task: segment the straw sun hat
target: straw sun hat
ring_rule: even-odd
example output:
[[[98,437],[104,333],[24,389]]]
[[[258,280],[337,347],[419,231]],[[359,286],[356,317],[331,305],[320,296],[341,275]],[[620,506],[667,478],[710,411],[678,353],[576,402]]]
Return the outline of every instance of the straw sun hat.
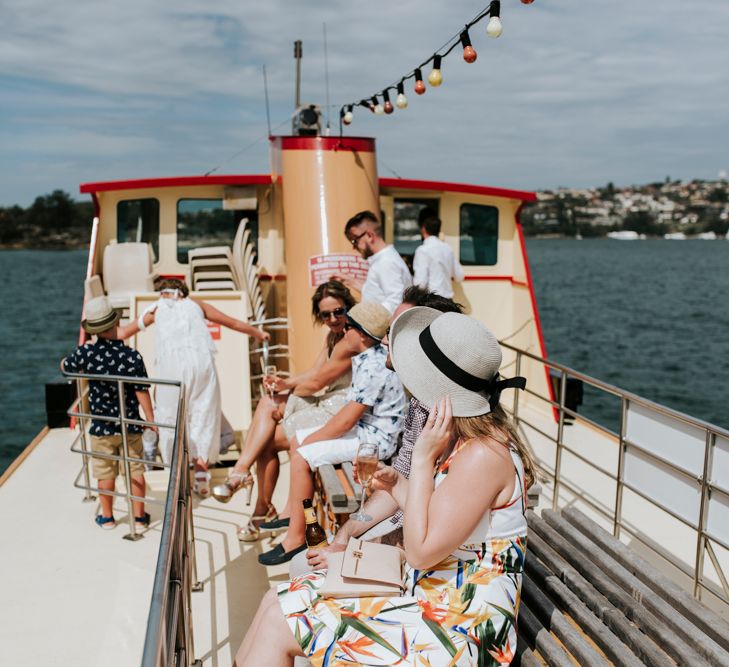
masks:
[[[450,396],[455,417],[467,417],[485,414],[496,408],[501,391],[506,388],[525,388],[525,378],[498,379],[498,370],[502,361],[500,345],[493,333],[477,320],[462,314],[451,312],[444,313],[428,307],[414,307],[403,312],[391,325],[389,339],[392,363],[401,381],[419,401],[430,407],[446,395]]]
[[[363,301],[351,308],[347,313],[347,319],[350,324],[367,335],[379,342],[385,335],[390,324],[391,313],[379,303],[372,301]]]
[[[117,324],[120,318],[120,312],[112,307],[109,299],[105,296],[100,296],[89,300],[85,305],[84,313],[86,318],[82,320],[81,324],[85,331],[92,334],[101,333],[110,329]]]

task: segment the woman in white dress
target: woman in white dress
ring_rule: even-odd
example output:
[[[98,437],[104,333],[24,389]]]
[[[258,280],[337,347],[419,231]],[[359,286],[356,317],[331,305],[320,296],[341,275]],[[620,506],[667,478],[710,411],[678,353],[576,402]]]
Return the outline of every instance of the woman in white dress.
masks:
[[[204,497],[210,493],[208,465],[218,460],[220,445],[221,417],[221,403],[219,383],[213,356],[216,350],[206,325],[207,320],[264,341],[270,338],[269,334],[245,322],[226,315],[206,302],[188,298],[189,291],[183,280],[167,279],[160,284],[161,298],[143,313],[138,320],[121,328],[124,339],[154,323],[157,376],[180,381],[185,385],[186,427],[190,454],[195,466],[195,492]],[[174,423],[177,409],[178,391],[176,387],[160,385],[156,391],[156,415],[159,423]],[[171,460],[174,432],[170,429],[160,429],[159,440],[160,453],[165,463]]]

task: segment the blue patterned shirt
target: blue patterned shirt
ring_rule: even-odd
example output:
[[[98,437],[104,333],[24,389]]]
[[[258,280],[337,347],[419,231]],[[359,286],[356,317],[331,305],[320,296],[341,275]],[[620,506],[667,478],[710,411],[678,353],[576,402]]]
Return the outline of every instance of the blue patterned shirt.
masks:
[[[137,378],[147,378],[147,371],[141,354],[126,345],[120,340],[99,338],[94,342],[90,342],[76,348],[63,362],[63,367],[66,372],[99,375],[113,375]],[[119,405],[118,386],[116,382],[89,381],[89,406],[92,414],[119,418]],[[149,390],[149,384],[124,383],[125,405],[125,417],[140,420],[139,403],[135,392]],[[89,434],[96,436],[107,436],[121,433],[120,423],[93,419]],[[130,424],[126,430],[130,433],[142,433],[143,427]]]
[[[378,344],[352,358],[352,383],[348,396],[348,400],[369,406],[357,424],[357,432],[360,442],[372,442],[378,445],[380,458],[387,459],[395,453],[398,436],[401,430],[406,411],[407,403],[402,384],[396,374],[386,368],[387,349]]]

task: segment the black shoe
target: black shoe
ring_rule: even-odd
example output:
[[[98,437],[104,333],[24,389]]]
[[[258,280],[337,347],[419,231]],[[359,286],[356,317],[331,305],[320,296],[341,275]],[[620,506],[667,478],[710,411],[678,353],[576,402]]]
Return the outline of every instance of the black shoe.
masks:
[[[280,530],[284,528],[288,528],[290,519],[288,518],[276,518],[272,520],[261,523],[259,527],[259,530],[264,532],[269,531]]]
[[[258,556],[258,560],[260,564],[268,566],[278,565],[288,562],[297,554],[303,551],[308,547],[304,544],[287,552],[284,548],[282,544],[278,544],[273,549]]]
[[[138,525],[142,525],[144,527],[149,527],[151,521],[151,517],[150,514],[145,512],[143,516],[141,517],[135,517],[135,521]]]

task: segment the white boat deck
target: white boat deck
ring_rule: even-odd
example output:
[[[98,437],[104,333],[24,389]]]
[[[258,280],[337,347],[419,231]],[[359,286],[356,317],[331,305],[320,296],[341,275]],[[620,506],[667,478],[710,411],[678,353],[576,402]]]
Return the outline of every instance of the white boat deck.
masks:
[[[104,531],[94,524],[98,501],[83,503],[84,493],[72,486],[81,464],[81,456],[69,451],[73,436],[69,429],[51,429],[0,488],[0,533],[3,537],[0,562],[4,577],[0,615],[0,642],[3,664],[90,667],[128,667],[141,661],[161,529],[162,505],[147,505],[153,520],[143,539],[133,542],[121,538],[127,533],[125,500],[115,499],[116,529]],[[269,548],[268,541],[249,544],[238,542],[235,529],[249,519],[242,494],[225,506],[212,499],[194,501],[199,579],[205,583],[204,591],[192,594],[195,648],[195,656],[216,667],[229,667],[262,595],[274,581],[287,578],[287,567],[265,568],[255,561],[260,550]],[[164,473],[148,473],[148,495],[161,499],[165,498],[167,477]],[[280,508],[288,486],[288,465],[283,465],[276,499]],[[215,475],[222,480],[227,472],[220,468]]]
[[[0,642],[3,664],[37,664],[82,667],[126,667],[140,663],[160,537],[162,506],[148,505],[153,521],[143,540],[132,542],[121,538],[127,533],[125,501],[115,500],[116,529],[102,532],[92,521],[98,510],[97,502],[82,503],[83,493],[72,484],[80,468],[80,456],[69,451],[73,435],[67,428],[49,431],[0,489],[2,546],[0,561],[5,577],[0,615]],[[267,569],[257,564],[256,555],[271,546],[269,540],[248,544],[237,541],[236,529],[248,521],[249,512],[240,493],[228,505],[195,499],[195,529],[198,579],[204,583],[204,591],[192,594],[195,654],[206,666],[229,667],[264,592],[274,583],[288,579],[287,565]],[[691,567],[695,555],[695,540],[672,519],[626,493],[623,509],[625,520],[644,537],[659,543]],[[561,463],[564,476],[581,490],[577,495],[561,489],[559,506],[576,505],[611,531],[611,523],[598,515],[586,500],[607,510],[614,504],[615,483],[566,452]],[[593,461],[611,470],[617,465],[617,447],[613,441],[584,423],[565,427],[565,441]],[[624,532],[621,539],[688,589],[690,582]],[[527,428],[534,451],[548,470],[554,464],[554,444]],[[549,434],[556,434],[556,424],[549,414],[522,406],[519,414]],[[163,499],[167,484],[166,473],[148,473],[148,494]],[[288,465],[284,462],[275,500],[281,509],[288,487]],[[540,508],[552,507],[553,486],[544,482]],[[728,607],[711,603],[708,594],[704,602],[729,619]],[[225,469],[214,470],[214,481],[223,481]]]

